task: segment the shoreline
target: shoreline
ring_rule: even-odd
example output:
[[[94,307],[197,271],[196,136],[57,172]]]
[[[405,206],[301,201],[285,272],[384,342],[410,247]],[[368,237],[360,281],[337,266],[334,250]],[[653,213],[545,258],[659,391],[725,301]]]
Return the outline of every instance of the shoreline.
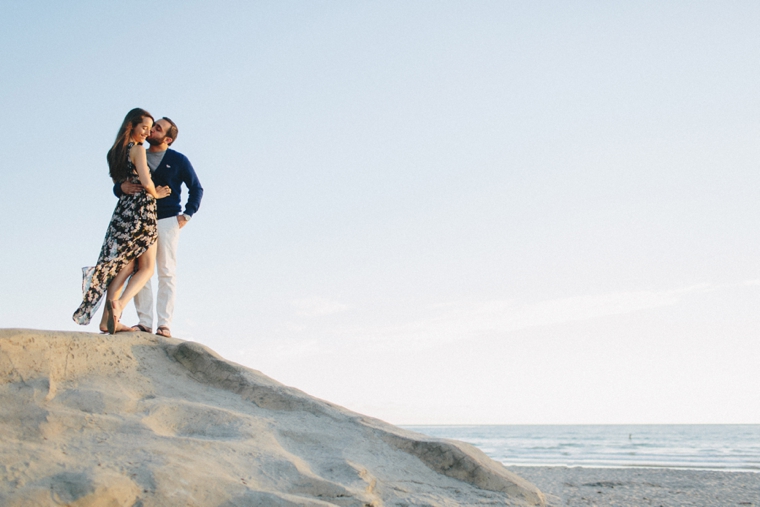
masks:
[[[760,506],[760,473],[749,471],[701,470],[687,469],[630,467],[624,468],[597,468],[554,466],[507,466],[508,470],[533,483],[546,495],[547,507],[613,506],[618,507],[681,507],[686,505],[695,507]]]
[[[654,465],[650,464],[634,465],[592,465],[548,464],[506,464],[502,463],[502,465],[509,469],[514,468],[545,468],[549,469],[556,468],[572,468],[593,469],[634,470],[639,470],[643,469],[652,470],[696,471],[735,473],[739,473],[760,474],[760,468],[722,468],[677,466],[669,465]]]

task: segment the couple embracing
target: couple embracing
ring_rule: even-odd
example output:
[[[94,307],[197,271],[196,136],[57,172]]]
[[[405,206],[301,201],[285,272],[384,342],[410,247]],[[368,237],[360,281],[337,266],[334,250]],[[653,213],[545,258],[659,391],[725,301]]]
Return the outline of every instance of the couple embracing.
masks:
[[[199,208],[203,190],[192,166],[185,156],[168,147],[177,139],[178,129],[173,121],[165,117],[156,121],[147,111],[136,107],[128,113],[107,156],[110,176],[114,182],[114,193],[119,199],[111,219],[96,266],[83,269],[83,301],[72,317],[80,325],[87,325],[106,294],[106,303],[99,327],[102,333],[133,331],[153,332],[153,296],[150,280],[157,266],[159,283],[156,308],[158,317],[157,335],[171,337],[170,328],[174,310],[176,257],[180,231]],[[119,319],[125,307],[133,297],[140,323],[132,327],[122,324]],[[181,189],[183,182],[188,189],[188,199],[183,213],[181,207]],[[146,140],[150,144],[147,152],[142,145]]]

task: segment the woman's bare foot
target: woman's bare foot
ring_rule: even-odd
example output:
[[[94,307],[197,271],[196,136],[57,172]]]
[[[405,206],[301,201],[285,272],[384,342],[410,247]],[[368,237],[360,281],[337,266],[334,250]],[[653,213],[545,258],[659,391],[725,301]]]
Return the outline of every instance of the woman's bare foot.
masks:
[[[123,307],[120,301],[121,300],[115,299],[117,300],[112,300],[114,316],[115,320],[118,322],[123,312]]]
[[[103,327],[99,327],[100,330],[102,334],[113,334],[123,332],[133,332],[134,330],[133,328],[126,326],[120,322],[116,321],[115,326],[114,333],[109,333],[107,328]]]
[[[106,319],[106,326],[108,334],[113,334],[118,331],[123,330],[126,326],[121,325],[119,321],[123,308],[119,300],[107,300],[106,303],[105,313]]]
[[[104,334],[108,332],[107,327],[107,314],[108,312],[104,309],[108,306],[108,302],[106,299],[106,301],[99,326],[99,330]]]
[[[133,328],[130,327],[123,324],[119,322],[117,322],[115,331],[116,333],[125,332],[134,332]]]
[[[117,321],[114,310],[116,301],[112,300],[107,300],[105,309],[106,319],[106,327],[109,334],[114,334]]]

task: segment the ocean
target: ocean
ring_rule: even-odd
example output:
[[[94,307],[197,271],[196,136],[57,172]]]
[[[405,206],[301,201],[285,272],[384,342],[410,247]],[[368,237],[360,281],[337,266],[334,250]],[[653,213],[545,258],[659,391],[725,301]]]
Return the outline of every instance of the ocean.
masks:
[[[760,425],[489,425],[473,426],[403,426],[407,429],[435,437],[464,441],[477,447],[492,458],[508,466],[565,466],[630,468],[637,467],[760,472]]]

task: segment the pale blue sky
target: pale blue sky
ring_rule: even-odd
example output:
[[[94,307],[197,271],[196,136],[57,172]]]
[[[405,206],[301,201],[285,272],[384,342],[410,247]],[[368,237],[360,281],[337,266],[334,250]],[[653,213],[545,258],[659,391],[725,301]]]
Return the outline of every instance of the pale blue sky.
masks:
[[[206,190],[201,209],[181,237],[175,336],[202,342],[227,357],[315,395],[394,423],[760,423],[760,234],[760,127],[760,4],[750,1],[720,2],[408,2],[70,2],[4,2],[0,26],[0,103],[5,114],[0,141],[4,196],[0,201],[0,326],[96,331],[96,326],[78,327],[70,319],[80,300],[80,267],[95,262],[114,204],[104,156],[126,111],[136,106],[175,120],[181,129],[175,148],[190,157]]]

